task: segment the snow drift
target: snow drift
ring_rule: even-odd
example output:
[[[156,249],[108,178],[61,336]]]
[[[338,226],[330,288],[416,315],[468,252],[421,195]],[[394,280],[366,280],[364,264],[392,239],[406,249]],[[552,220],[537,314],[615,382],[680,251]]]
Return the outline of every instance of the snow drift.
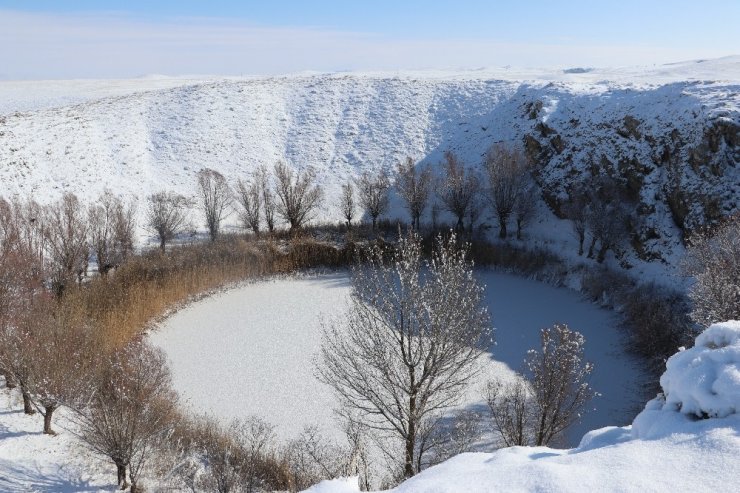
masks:
[[[667,369],[661,380],[662,394],[649,402],[631,426],[602,428],[586,434],[576,449],[560,450],[543,447],[514,447],[499,450],[493,453],[462,454],[427,470],[392,490],[398,493],[524,491],[570,492],[579,491],[736,491],[740,470],[740,412],[740,321],[731,321],[710,327],[697,337],[694,348],[679,351],[666,362]],[[355,482],[344,479],[321,483],[308,490],[313,493],[346,493],[359,491]]]

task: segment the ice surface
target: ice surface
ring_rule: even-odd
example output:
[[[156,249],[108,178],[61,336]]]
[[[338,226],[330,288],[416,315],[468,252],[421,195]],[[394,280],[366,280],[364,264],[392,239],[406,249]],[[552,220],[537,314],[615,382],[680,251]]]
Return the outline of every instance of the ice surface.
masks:
[[[340,437],[332,412],[336,402],[330,390],[314,377],[314,358],[320,346],[321,322],[343,310],[349,293],[348,279],[344,273],[314,277],[278,279],[248,284],[193,304],[170,317],[151,336],[152,341],[166,351],[171,361],[175,386],[195,411],[211,413],[225,420],[256,414],[277,425],[277,434],[286,439],[295,438],[306,425],[317,425]],[[481,270],[476,275],[487,285],[486,298],[496,329],[496,342],[486,367],[488,375],[508,379],[518,370],[528,349],[539,347],[539,330],[556,322],[565,323],[584,334],[586,339],[586,357],[597,365],[591,383],[602,395],[591,403],[593,408],[572,431],[568,441],[574,445],[587,430],[611,424],[627,424],[644,400],[640,394],[640,374],[623,350],[613,314],[583,300],[574,292],[510,275]],[[480,405],[484,378],[471,387],[467,400],[468,405]]]

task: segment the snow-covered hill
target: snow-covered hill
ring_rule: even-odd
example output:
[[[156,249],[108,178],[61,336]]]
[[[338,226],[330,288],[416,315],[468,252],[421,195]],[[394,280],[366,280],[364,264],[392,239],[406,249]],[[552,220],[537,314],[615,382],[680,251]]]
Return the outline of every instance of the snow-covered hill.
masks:
[[[506,69],[454,73],[330,74],[202,81],[187,79],[139,79],[131,81],[78,81],[25,83],[1,83],[0,93],[0,195],[31,194],[44,203],[67,191],[92,199],[106,187],[138,199],[165,188],[193,195],[196,171],[204,167],[213,168],[234,179],[248,175],[256,166],[282,160],[298,168],[315,167],[328,193],[321,219],[340,219],[335,202],[340,183],[364,170],[392,166],[406,157],[437,164],[445,150],[454,150],[468,163],[479,164],[487,148],[496,140],[521,143],[538,163],[543,193],[555,212],[571,186],[594,172],[618,176],[646,220],[640,238],[646,258],[676,246],[679,235],[671,216],[678,214],[689,228],[737,209],[740,183],[740,56],[645,68],[598,70],[579,68],[556,72]],[[673,185],[680,184],[680,193],[668,200]]]

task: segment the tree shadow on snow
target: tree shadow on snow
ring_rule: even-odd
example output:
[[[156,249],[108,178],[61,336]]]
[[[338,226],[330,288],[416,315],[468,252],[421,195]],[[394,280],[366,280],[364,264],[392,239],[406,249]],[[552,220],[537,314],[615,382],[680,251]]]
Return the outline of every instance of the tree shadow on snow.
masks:
[[[79,473],[64,466],[59,466],[54,470],[41,470],[37,467],[25,467],[15,462],[0,460],[0,491],[9,493],[33,491],[43,493],[75,493],[96,492],[102,490],[113,490],[116,485],[93,485],[87,480],[75,478]]]

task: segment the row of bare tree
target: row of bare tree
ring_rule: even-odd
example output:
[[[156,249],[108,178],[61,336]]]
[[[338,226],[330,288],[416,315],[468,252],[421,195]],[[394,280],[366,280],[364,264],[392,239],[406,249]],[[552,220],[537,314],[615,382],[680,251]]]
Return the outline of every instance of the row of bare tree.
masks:
[[[394,181],[384,169],[374,173],[363,173],[358,179],[344,183],[338,207],[349,228],[358,215],[358,211],[369,216],[374,230],[379,218],[388,212],[392,185],[408,210],[413,228],[420,229],[423,213],[432,205],[432,219],[435,224],[441,207],[455,217],[457,230],[462,231],[466,220],[472,229],[489,203],[497,215],[502,239],[507,237],[507,226],[511,217],[515,217],[518,238],[534,210],[537,195],[531,175],[529,161],[520,149],[504,144],[496,144],[489,150],[483,163],[487,182],[478,172],[462,163],[454,153],[448,151],[441,167],[443,174],[435,179],[430,167],[422,167],[409,158],[397,165]],[[243,227],[257,235],[265,228],[270,232],[274,231],[278,217],[294,231],[306,224],[323,204],[324,194],[313,168],[297,171],[279,161],[271,171],[262,165],[247,179],[240,179],[232,186],[222,174],[212,169],[202,169],[197,176],[198,201],[205,225],[212,241],[218,237],[223,220],[236,212]],[[189,227],[188,213],[192,205],[183,195],[161,192],[148,197],[147,226],[160,239],[160,246],[163,250],[167,242]]]
[[[312,168],[297,172],[280,161],[274,167],[271,174],[265,166],[261,167],[247,180],[238,179],[234,186],[230,185],[226,177],[217,171],[207,168],[197,172],[197,196],[201,212],[211,240],[215,241],[219,236],[223,221],[236,211],[244,228],[256,234],[260,233],[263,222],[271,233],[276,228],[276,217],[283,219],[293,231],[299,229],[310,219],[322,203],[323,190],[315,181],[316,176]],[[166,243],[190,227],[189,211],[193,204],[184,196],[170,192],[159,192],[148,197],[146,216],[147,227],[158,237],[161,250],[165,249]]]
[[[531,165],[524,153],[516,147],[500,143],[490,148],[483,162],[485,177],[473,167],[467,166],[451,151],[446,152],[440,167],[442,174],[435,178],[431,168],[422,166],[408,158],[396,167],[395,190],[409,213],[412,228],[419,230],[424,212],[431,206],[432,225],[435,230],[440,210],[446,211],[456,219],[456,231],[463,232],[466,220],[471,232],[489,204],[498,218],[500,238],[506,238],[508,234],[508,223],[513,216],[517,227],[517,237],[521,238],[523,229],[532,216],[536,205],[537,195],[530,171]],[[356,216],[358,205],[372,220],[374,229],[379,217],[388,212],[391,178],[382,170],[374,174],[365,173],[355,182],[350,181],[344,185],[340,203],[340,209],[348,227]]]
[[[74,195],[67,195],[44,208],[32,201],[8,201],[0,199],[0,372],[9,388],[19,388],[26,414],[42,414],[44,434],[55,434],[52,427],[54,414],[63,405],[69,408],[74,432],[92,449],[116,463],[120,485],[127,484],[127,472],[134,489],[152,441],[167,431],[176,398],[170,387],[169,375],[164,355],[138,341],[115,349],[100,337],[82,305],[72,302],[63,288],[84,273],[91,246],[97,257],[102,274],[124,260],[133,250],[134,210],[112,195],[106,193],[88,208],[83,208]]]
[[[99,272],[103,275],[123,262],[134,251],[136,220],[135,205],[125,203],[118,197],[107,191],[87,208],[72,194],[65,194],[60,199],[45,206],[40,205],[34,201],[17,199],[10,201],[0,198],[0,240],[3,250],[18,255],[25,255],[34,261],[33,273],[39,281],[50,282],[58,294],[70,283],[81,280],[87,273],[91,252],[95,257]]]

